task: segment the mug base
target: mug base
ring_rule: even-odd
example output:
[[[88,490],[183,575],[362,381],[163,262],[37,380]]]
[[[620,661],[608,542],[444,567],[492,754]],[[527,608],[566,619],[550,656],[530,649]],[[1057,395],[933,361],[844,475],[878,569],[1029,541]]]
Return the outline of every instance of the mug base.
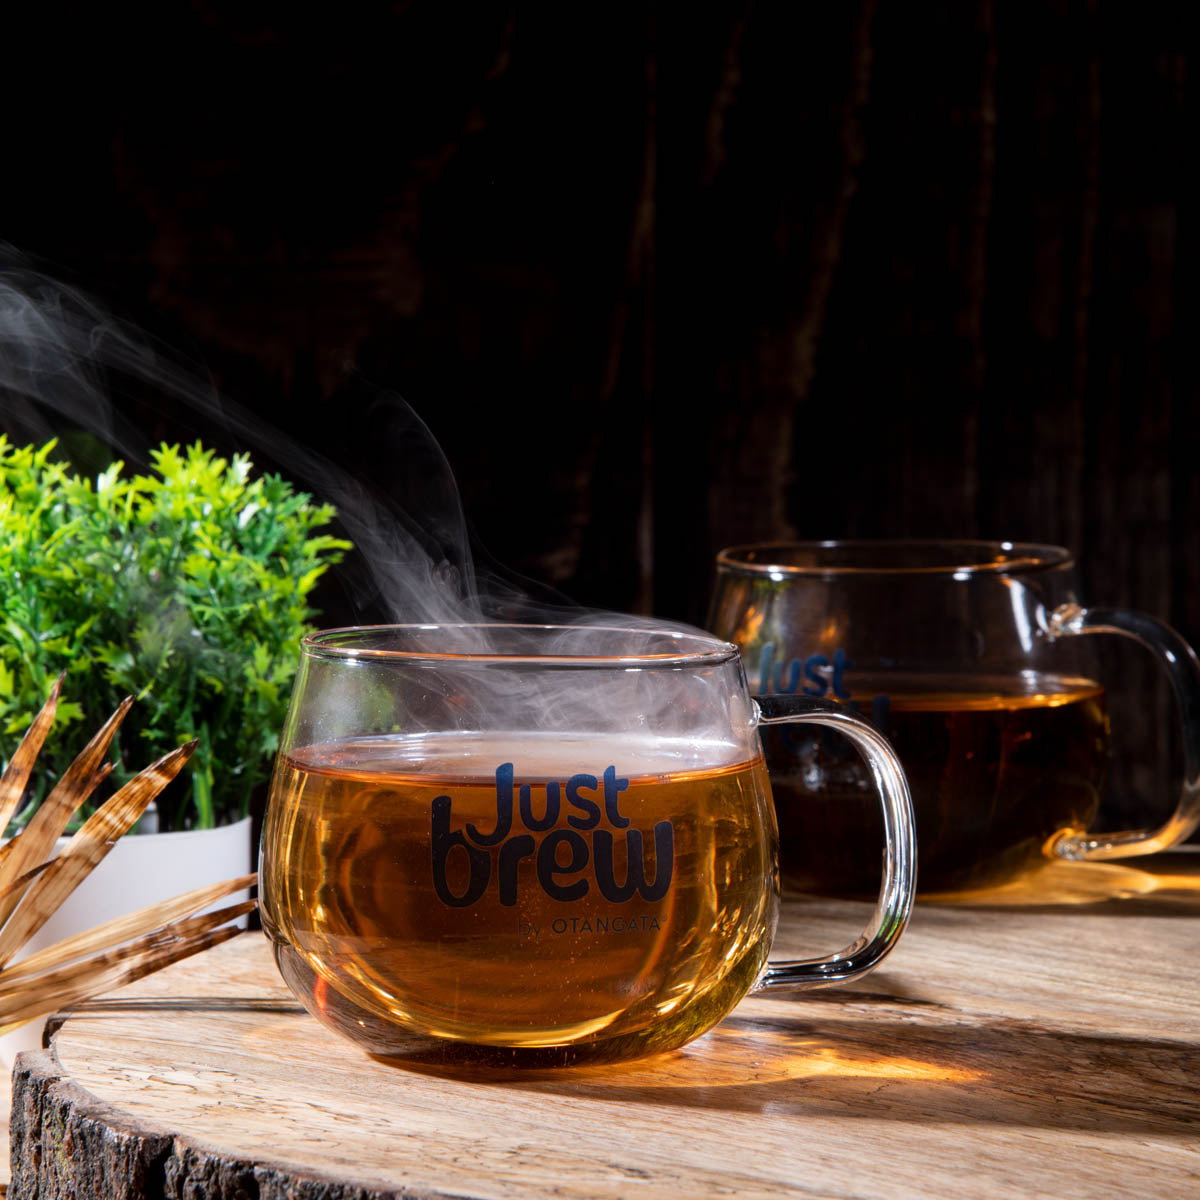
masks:
[[[271,939],[275,960],[284,982],[311,1015],[333,1032],[351,1040],[376,1059],[418,1069],[459,1072],[472,1069],[533,1070],[619,1062],[669,1052],[702,1035],[724,1018],[755,983],[764,965],[765,954],[748,952],[718,985],[697,1002],[645,1029],[610,1036],[598,1035],[560,1045],[527,1046],[480,1043],[432,1036],[386,1019],[360,1006],[330,985],[288,943]]]

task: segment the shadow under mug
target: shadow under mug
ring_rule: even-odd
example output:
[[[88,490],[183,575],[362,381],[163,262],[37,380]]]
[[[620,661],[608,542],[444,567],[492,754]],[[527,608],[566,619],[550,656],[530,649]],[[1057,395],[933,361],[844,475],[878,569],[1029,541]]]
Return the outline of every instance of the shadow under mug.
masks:
[[[1056,546],[968,541],[850,541],[746,545],[720,552],[708,627],[741,647],[756,691],[825,698],[861,715],[893,743],[908,777],[916,813],[921,892],[958,891],[1005,883],[1050,858],[1108,859],[1157,851],[1181,842],[1200,824],[1200,662],[1175,630],[1140,612],[1080,605],[1071,553]],[[1168,674],[1182,717],[1186,775],[1178,808],[1161,828],[1089,835],[1108,758],[1108,717],[1091,650],[1094,634],[1119,634],[1149,647]],[[800,890],[861,893],[873,889],[876,818],[866,802],[871,781],[858,762],[817,731],[769,730],[763,737],[780,823],[784,883]]]
[[[751,698],[737,648],[695,631],[508,625],[439,625],[332,630],[306,638],[268,802],[260,864],[262,921],[284,980],[314,1016],[374,1054],[424,1060],[543,1066],[630,1058],[678,1047],[717,1023],[751,988],[822,986],[858,977],[884,959],[905,927],[914,891],[914,845],[908,788],[894,756],[880,735],[838,706],[804,697]],[[758,728],[796,722],[837,731],[863,755],[881,813],[882,881],[876,864],[877,903],[862,937],[830,958],[768,963],[779,903],[777,834]]]

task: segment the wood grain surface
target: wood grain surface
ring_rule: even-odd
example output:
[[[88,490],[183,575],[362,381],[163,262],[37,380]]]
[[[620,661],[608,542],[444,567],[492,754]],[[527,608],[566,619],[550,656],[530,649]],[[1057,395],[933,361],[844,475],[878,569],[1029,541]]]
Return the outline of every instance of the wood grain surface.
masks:
[[[901,944],[885,965],[860,985],[815,993],[750,997],[715,1031],[676,1053],[624,1066],[550,1072],[450,1074],[385,1065],[336,1039],[301,1010],[277,978],[265,941],[254,933],[93,1003],[63,1020],[49,1050],[21,1056],[14,1079],[11,1197],[304,1197],[636,1197],[809,1195],[831,1197],[1200,1195],[1200,996],[1194,983],[1200,927],[1200,855],[1181,850],[1148,865],[1055,865],[1035,880],[952,904],[921,904]],[[776,947],[789,955],[827,949],[849,938],[866,907],[850,901],[789,900]]]

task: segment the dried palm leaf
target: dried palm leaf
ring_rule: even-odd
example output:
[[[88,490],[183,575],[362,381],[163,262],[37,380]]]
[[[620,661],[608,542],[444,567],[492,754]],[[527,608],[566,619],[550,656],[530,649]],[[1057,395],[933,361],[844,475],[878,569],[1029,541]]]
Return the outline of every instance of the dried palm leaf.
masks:
[[[132,697],[126,697],[71,765],[19,834],[0,849],[0,880],[17,875],[46,860],[70,819],[113,767],[102,762],[116,731],[132,703]],[[6,921],[20,899],[10,895],[0,906],[0,923]]]
[[[256,884],[257,875],[249,874],[229,880],[204,886],[174,898],[113,919],[93,928],[67,938],[32,954],[9,966],[0,976],[0,988],[6,987],[10,981],[53,970],[79,959],[90,958],[99,952],[135,939],[141,939],[157,931],[163,932],[188,914],[204,909],[227,895],[247,890]],[[245,901],[252,911],[257,902]]]
[[[84,822],[57,857],[52,854],[70,819],[113,767],[102,761],[132,701],[127,699],[84,748],[19,834],[0,847],[0,1033],[59,1008],[133,980],[236,935],[241,929],[233,923],[256,907],[253,900],[235,903],[209,913],[199,913],[223,897],[251,888],[257,878],[252,874],[208,886],[112,920],[12,963],[13,958],[138,819],[150,803],[185,765],[197,743],[185,745],[158,760],[121,788]],[[32,769],[52,723],[59,698],[61,680],[56,682],[0,781],[0,831],[19,809]]]
[[[0,1034],[25,1020],[23,1015],[31,1003],[57,1008],[140,977],[168,961],[175,961],[209,944],[215,944],[211,935],[222,934],[221,941],[241,931],[236,926],[228,924],[253,910],[257,902],[249,900],[157,928],[135,941],[95,955],[82,964],[77,962],[57,969],[21,974],[11,979],[6,976],[0,980]]]
[[[15,815],[29,778],[55,714],[62,681],[60,676],[52,686],[49,698],[28,730],[0,780],[0,834],[4,830]]]
[[[0,969],[12,956],[52,915],[82,880],[108,853],[117,840],[138,820],[149,803],[177,774],[195,749],[195,741],[162,757],[124,786],[93,814],[76,833],[65,848],[29,888],[21,905],[0,931]]]

